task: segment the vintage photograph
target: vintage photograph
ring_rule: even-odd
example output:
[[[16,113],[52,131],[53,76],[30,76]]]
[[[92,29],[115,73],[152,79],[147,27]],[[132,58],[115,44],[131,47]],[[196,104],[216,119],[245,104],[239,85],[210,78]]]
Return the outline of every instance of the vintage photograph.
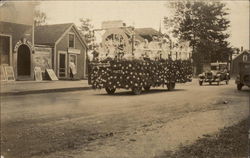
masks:
[[[167,0],[157,1],[145,0],[138,1],[120,0],[108,1],[104,0],[90,1],[55,1],[51,0],[37,1],[22,1],[0,0],[0,76],[1,158],[250,158],[250,53],[249,42],[250,4],[248,0]]]

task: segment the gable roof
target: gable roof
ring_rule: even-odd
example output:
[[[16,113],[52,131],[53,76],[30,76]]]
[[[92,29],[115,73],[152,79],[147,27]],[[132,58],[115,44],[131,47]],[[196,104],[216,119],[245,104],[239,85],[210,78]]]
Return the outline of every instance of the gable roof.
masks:
[[[158,36],[162,35],[160,32],[152,28],[135,28],[135,33],[141,36],[149,35],[152,36]]]
[[[47,25],[39,26],[35,27],[35,44],[40,44],[53,46],[56,42],[64,33],[67,29],[73,25],[73,23],[64,23],[66,24],[61,24]]]
[[[244,55],[242,54],[246,54],[250,55],[250,51],[248,50],[249,51],[246,50],[242,52],[236,56],[233,60],[233,61],[237,59],[242,56]]]
[[[42,45],[46,45],[53,46],[60,41],[63,36],[68,32],[69,32],[72,27],[75,31],[77,36],[83,45],[87,48],[87,45],[78,29],[77,28],[74,23],[64,23],[66,24],[61,24],[47,25],[39,26],[35,27],[35,44]]]
[[[152,28],[136,28],[135,30],[135,34],[138,38],[140,37],[144,39],[148,39],[146,40],[151,41],[153,40],[153,36],[161,36],[162,34],[158,31]]]

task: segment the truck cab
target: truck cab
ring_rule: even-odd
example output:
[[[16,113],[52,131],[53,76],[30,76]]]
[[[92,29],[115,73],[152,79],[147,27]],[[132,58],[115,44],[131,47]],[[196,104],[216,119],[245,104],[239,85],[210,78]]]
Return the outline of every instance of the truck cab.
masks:
[[[237,75],[235,83],[236,83],[238,91],[239,90],[241,90],[243,86],[247,86],[250,87],[250,62],[248,61],[246,62],[240,62],[239,65],[239,70],[240,70],[238,75]]]

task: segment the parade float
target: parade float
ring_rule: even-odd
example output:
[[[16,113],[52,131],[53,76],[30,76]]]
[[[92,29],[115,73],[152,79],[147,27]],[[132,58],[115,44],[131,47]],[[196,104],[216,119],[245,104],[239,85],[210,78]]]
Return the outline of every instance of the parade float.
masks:
[[[91,61],[89,65],[89,83],[93,89],[99,89],[104,88],[108,94],[114,94],[116,90],[120,88],[131,89],[133,93],[137,95],[141,93],[143,88],[146,92],[152,87],[166,86],[168,90],[173,90],[176,83],[183,83],[191,81],[192,72],[191,61],[187,58],[176,58],[173,60],[171,53],[171,46],[168,41],[159,32],[148,29],[143,31],[149,36],[142,36],[143,32],[138,33],[136,29],[129,27],[114,27],[112,28],[97,30],[94,35],[100,37],[99,43],[96,43],[95,48],[90,55]]]

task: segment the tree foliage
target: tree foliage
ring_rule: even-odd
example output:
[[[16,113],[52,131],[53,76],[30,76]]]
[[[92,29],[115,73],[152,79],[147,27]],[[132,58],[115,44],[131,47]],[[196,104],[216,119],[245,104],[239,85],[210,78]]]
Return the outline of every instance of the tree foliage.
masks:
[[[225,17],[229,14],[225,4],[220,2],[196,1],[178,1],[176,2],[171,2],[169,7],[173,9],[174,13],[171,17],[165,17],[164,21],[165,27],[170,28],[173,34],[180,39],[189,41],[190,45],[193,49],[193,58],[196,63],[212,62],[219,61],[226,61],[228,58],[228,54],[231,50],[229,44],[226,40],[229,36],[227,30],[230,25],[230,21]]]
[[[39,10],[37,10],[36,9],[34,18],[35,26],[38,26],[46,24],[47,16],[45,13]]]
[[[93,36],[93,32],[92,31],[94,26],[91,24],[91,20],[87,18],[83,19],[85,18],[81,18],[79,19],[81,24],[79,28],[79,29],[81,32],[83,37],[89,46],[90,46]]]

